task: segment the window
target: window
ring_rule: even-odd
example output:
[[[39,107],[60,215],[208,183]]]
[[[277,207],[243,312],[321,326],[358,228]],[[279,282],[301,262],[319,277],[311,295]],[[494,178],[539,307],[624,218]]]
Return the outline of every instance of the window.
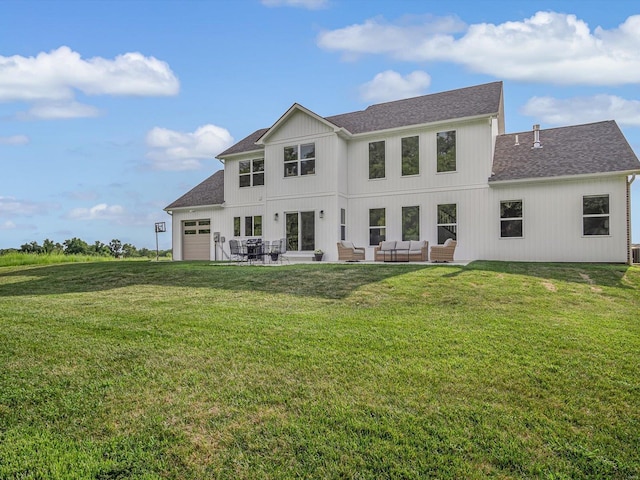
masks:
[[[385,141],[369,142],[369,179],[385,178]]]
[[[437,133],[437,172],[452,172],[456,171],[456,131],[448,131],[446,132],[441,132]]]
[[[315,143],[309,143],[300,145],[284,147],[284,176],[289,177],[303,175],[308,175],[315,174],[315,160],[316,156],[315,151]]]
[[[447,239],[457,240],[457,204],[441,204],[437,206],[437,241],[440,245],[444,244]]]
[[[609,195],[593,195],[583,197],[583,235],[588,236],[609,235],[610,231],[609,226]]]
[[[509,201],[500,201],[500,222],[501,238],[519,238],[523,237],[523,211],[522,200],[513,200]]]
[[[292,251],[313,251],[315,248],[315,211],[309,211],[307,212],[291,212],[285,214],[287,250]]]
[[[341,226],[341,240],[346,240],[346,211],[345,209],[341,209],[341,222],[340,220]]]
[[[402,207],[402,241],[413,240],[420,240],[420,224],[419,220],[420,214],[420,206],[412,206],[408,207]]]
[[[254,216],[252,217],[245,217],[245,236],[262,236],[262,216]]]
[[[419,138],[417,135],[412,137],[402,138],[401,142],[402,156],[402,175],[405,176],[419,174]]]
[[[233,228],[234,236],[238,238],[241,234],[241,230],[240,232],[241,226],[241,218],[239,217],[234,217],[233,222]]]
[[[239,183],[240,187],[244,187],[264,185],[264,161],[263,157],[258,159],[239,161]]]
[[[386,221],[385,208],[369,209],[369,244],[373,246],[377,245],[386,239]]]

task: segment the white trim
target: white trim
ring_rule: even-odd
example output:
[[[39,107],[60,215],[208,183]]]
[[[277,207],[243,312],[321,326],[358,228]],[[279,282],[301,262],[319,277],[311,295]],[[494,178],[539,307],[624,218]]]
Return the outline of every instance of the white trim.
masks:
[[[592,178],[597,179],[607,177],[625,176],[637,174],[640,174],[640,170],[630,170],[628,171],[604,172],[584,174],[574,175],[567,175],[535,178],[529,177],[529,178],[505,180],[488,181],[488,186],[494,186],[498,187],[503,186],[509,186],[517,184],[553,182],[560,181],[574,180],[578,181]]]

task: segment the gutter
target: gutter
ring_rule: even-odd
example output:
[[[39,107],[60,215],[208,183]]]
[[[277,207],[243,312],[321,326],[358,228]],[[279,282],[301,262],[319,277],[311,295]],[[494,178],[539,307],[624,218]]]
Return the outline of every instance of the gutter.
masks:
[[[626,171],[621,171],[599,172],[583,174],[567,175],[544,177],[528,177],[516,179],[502,180],[494,180],[488,179],[488,186],[506,186],[525,183],[536,183],[573,180],[582,180],[592,178],[596,179],[601,178],[615,176],[627,176],[631,175],[634,177],[640,171],[636,170],[630,170]]]
[[[629,179],[628,177],[626,184],[627,216],[627,264],[632,266],[633,262],[633,256],[631,238],[631,184],[635,181],[636,175],[634,172]]]

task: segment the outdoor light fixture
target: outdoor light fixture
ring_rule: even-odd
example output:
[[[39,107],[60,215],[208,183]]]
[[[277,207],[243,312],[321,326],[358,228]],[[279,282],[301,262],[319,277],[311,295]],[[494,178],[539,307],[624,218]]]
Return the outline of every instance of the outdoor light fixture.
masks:
[[[277,212],[274,214],[274,221],[278,221],[279,215]]]
[[[319,215],[320,218],[324,218],[324,210],[320,210]]]

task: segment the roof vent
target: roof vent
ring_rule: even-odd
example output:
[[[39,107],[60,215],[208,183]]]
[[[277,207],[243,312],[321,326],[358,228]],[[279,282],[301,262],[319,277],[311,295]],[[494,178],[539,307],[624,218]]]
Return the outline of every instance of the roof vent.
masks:
[[[534,138],[534,142],[532,148],[532,149],[536,149],[543,148],[540,142],[540,125],[538,124],[534,124],[536,125],[533,125]]]
[[[519,140],[519,135],[515,135],[515,142],[514,146],[516,146],[520,145]]]

